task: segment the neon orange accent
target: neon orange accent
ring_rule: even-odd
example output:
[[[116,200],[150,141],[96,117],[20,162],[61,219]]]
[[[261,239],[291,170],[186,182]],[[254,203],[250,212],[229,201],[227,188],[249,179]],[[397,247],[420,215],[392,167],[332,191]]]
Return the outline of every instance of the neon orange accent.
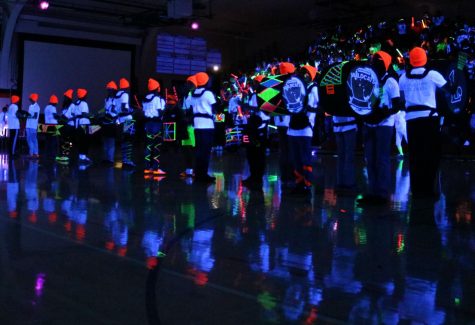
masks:
[[[306,171],[307,171],[311,173],[313,172],[313,167],[311,166],[303,166],[303,170]]]
[[[327,85],[326,87],[326,91],[327,95],[334,95],[335,93],[334,85]]]
[[[294,174],[296,178],[296,183],[300,183],[304,181],[304,176],[299,173],[298,171],[294,170]]]

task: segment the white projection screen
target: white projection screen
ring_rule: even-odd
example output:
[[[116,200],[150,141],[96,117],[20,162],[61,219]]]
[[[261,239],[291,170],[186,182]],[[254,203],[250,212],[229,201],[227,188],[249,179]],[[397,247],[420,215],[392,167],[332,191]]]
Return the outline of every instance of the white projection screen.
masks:
[[[25,40],[24,43],[22,92],[23,96],[22,105],[25,109],[28,105],[28,95],[34,92],[40,95],[39,102],[42,113],[48,102],[51,94],[56,94],[60,100],[59,108],[62,102],[63,94],[69,87],[73,89],[84,88],[88,90],[88,102],[91,113],[96,112],[104,106],[104,99],[106,95],[105,85],[111,80],[117,81],[124,76],[130,81],[132,60],[132,50],[128,50],[72,45],[39,41]]]

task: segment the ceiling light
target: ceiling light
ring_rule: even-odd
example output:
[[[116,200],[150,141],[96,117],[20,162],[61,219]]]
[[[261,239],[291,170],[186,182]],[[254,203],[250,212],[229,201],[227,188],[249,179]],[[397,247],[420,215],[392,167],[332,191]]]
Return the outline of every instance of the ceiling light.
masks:
[[[39,8],[42,10],[46,10],[48,9],[50,4],[49,3],[49,2],[45,0],[41,0],[39,3]]]

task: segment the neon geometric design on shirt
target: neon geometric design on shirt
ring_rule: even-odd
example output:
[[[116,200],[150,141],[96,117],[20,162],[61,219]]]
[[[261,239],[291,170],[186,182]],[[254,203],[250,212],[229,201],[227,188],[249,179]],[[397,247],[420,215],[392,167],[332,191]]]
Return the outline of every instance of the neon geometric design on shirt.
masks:
[[[267,88],[260,93],[259,92],[258,97],[262,99],[266,102],[270,102],[269,101],[280,93],[278,90],[271,88]]]
[[[276,78],[278,77],[268,77],[269,79],[265,81],[264,80],[261,84],[263,87],[270,88],[274,87],[282,83],[282,81],[278,79]]]
[[[276,110],[277,106],[272,104],[268,102],[264,102],[261,106],[261,110],[272,113],[273,112]]]
[[[341,85],[342,83],[342,70],[343,66],[349,61],[344,61],[339,64],[332,67],[331,67],[325,75],[320,84],[321,86],[332,85]]]

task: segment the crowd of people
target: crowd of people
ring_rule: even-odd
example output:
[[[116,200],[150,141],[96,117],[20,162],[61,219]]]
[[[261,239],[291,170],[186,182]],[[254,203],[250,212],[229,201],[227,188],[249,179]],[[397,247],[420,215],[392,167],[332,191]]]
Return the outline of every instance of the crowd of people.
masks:
[[[185,95],[180,99],[175,91],[166,91],[164,96],[159,82],[151,77],[148,81],[148,92],[139,107],[130,106],[130,82],[124,78],[107,83],[104,109],[94,114],[89,111],[86,89],[68,90],[64,93],[61,107],[57,95],[52,95],[44,111],[44,125],[38,129],[40,115],[39,94],[33,93],[28,96],[29,104],[27,111],[19,108],[20,97],[11,95],[11,103],[4,114],[8,121],[10,158],[16,158],[20,121],[24,120],[30,159],[39,159],[37,132],[44,132],[47,140],[44,155],[61,163],[68,163],[72,153],[77,151],[80,164],[90,164],[88,154],[91,136],[100,124],[105,163],[114,164],[116,140],[120,139],[122,166],[126,168],[136,168],[135,139],[137,135],[137,120],[141,120],[145,134],[144,175],[160,179],[168,174],[161,167],[161,147],[169,131],[168,124],[173,124],[173,139],[181,145],[186,169],[179,176],[207,183],[215,181],[208,173],[209,160],[212,149],[219,151],[226,145],[226,129],[236,130],[246,151],[250,174],[243,184],[254,189],[262,188],[262,181],[266,166],[269,124],[276,128],[279,140],[281,185],[291,195],[308,196],[311,192],[313,170],[311,161],[312,141],[325,125],[325,121],[331,121],[337,145],[338,161],[337,181],[339,190],[352,192],[356,187],[354,157],[357,125],[363,125],[364,149],[369,181],[368,194],[359,200],[359,204],[385,204],[388,200],[390,181],[390,158],[394,128],[398,150],[402,154],[402,138],[408,142],[412,191],[414,196],[433,196],[440,151],[440,114],[437,110],[436,89],[440,88],[449,95],[454,91],[441,74],[427,66],[429,58],[463,58],[462,62],[470,80],[474,80],[473,72],[475,43],[475,29],[464,24],[450,23],[441,15],[425,16],[419,20],[400,20],[394,25],[382,22],[375,26],[367,26],[350,35],[338,27],[334,33],[320,33],[314,45],[310,46],[306,59],[294,64],[287,60],[258,66],[252,74],[232,75],[221,85],[219,94],[211,91],[208,73],[200,72],[186,78]],[[377,100],[372,105],[373,113],[361,121],[350,114],[335,114],[331,117],[319,106],[318,72],[337,62],[348,60],[360,61],[365,59],[376,73],[381,87]],[[262,82],[272,75],[281,75],[286,80],[281,93],[285,114],[271,114],[257,98]],[[473,93],[473,84],[468,89]]]

